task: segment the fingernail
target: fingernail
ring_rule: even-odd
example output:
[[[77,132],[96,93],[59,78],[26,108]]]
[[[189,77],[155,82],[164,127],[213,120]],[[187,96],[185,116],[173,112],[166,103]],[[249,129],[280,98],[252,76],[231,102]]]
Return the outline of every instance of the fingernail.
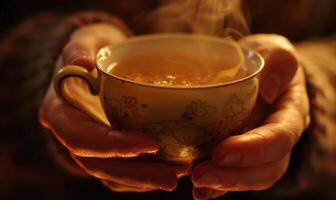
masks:
[[[149,179],[149,181],[151,184],[152,185],[158,185],[159,187],[159,189],[170,192],[176,189],[177,185],[177,179],[175,178],[169,177],[171,178],[165,177],[167,178],[162,177],[158,178],[159,177],[153,177],[153,179]]]
[[[261,95],[266,102],[270,104],[274,102],[276,99],[280,90],[281,84],[279,77],[276,74],[272,73],[268,73],[270,74],[265,74],[263,78],[262,78],[261,94]]]
[[[176,184],[172,185],[167,183],[160,188],[161,189],[165,191],[170,192],[171,192],[175,190],[177,186]]]
[[[218,163],[218,165],[222,166],[229,165],[237,163],[241,160],[241,155],[237,154],[228,154],[224,156]]]

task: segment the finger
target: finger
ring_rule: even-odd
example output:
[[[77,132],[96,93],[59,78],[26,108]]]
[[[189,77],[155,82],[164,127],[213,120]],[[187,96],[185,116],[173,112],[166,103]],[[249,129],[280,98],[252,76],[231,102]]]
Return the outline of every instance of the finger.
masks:
[[[98,24],[89,25],[79,29],[73,33],[70,40],[64,49],[62,54],[63,56],[63,63],[66,65],[70,64],[79,65],[85,67],[89,70],[94,69],[95,63],[95,57],[98,50],[102,47],[106,45],[116,43],[122,41],[126,39],[126,34],[122,30],[111,24],[100,23]]]
[[[308,100],[304,86],[300,85],[301,84],[295,85],[296,79],[286,94],[282,96],[278,103],[274,107],[276,111],[266,118],[262,125],[243,134],[230,137],[219,144],[214,151],[213,156],[213,161],[216,165],[223,166],[256,166],[271,162],[273,162],[282,158],[289,153],[301,135],[307,124],[307,117],[309,113]]]
[[[64,104],[58,98],[54,98],[48,101],[48,109],[43,109],[41,119],[41,124],[50,129],[61,143],[67,147],[72,153],[78,156],[89,157],[132,157],[137,156],[140,154],[149,153],[153,153],[157,151],[159,147],[155,139],[146,134],[135,132],[125,132],[111,129],[111,128],[92,121],[87,115],[78,110]]]
[[[216,198],[225,194],[226,192],[227,191],[212,190],[214,189],[204,188],[199,188],[193,187],[193,191],[192,191],[194,199],[197,200],[201,200],[213,198]]]
[[[261,85],[260,92],[261,96],[266,102],[270,104],[274,102],[286,89],[293,78],[298,67],[298,61],[296,52],[294,47],[289,40],[282,36],[273,34],[257,34],[248,36],[240,40],[240,44],[254,49],[260,52],[265,60],[265,65],[261,77]]]
[[[145,187],[143,186],[139,187],[135,187],[127,185],[121,184],[108,180],[103,180],[101,181],[105,186],[109,187],[112,191],[119,192],[148,192],[153,191],[159,189],[155,187]],[[183,177],[181,176],[189,175],[191,170],[191,164],[181,164],[179,165],[169,165],[169,167],[173,169],[175,172],[178,178]]]
[[[140,193],[153,191],[158,189],[156,188],[150,187],[152,188],[147,188],[133,187],[116,183],[111,181],[102,180],[101,182],[107,187],[111,190],[115,192],[135,192]]]
[[[274,102],[288,87],[294,76],[297,70],[298,66],[298,61],[295,55],[291,52],[283,48],[276,47],[271,49],[264,49],[261,53],[264,58],[265,62],[265,66],[262,73],[261,77],[261,81],[260,92],[261,96],[266,102],[270,104]]]
[[[277,182],[283,175],[287,169],[289,160],[289,154],[279,161],[271,163],[256,167],[249,167],[245,168],[241,167],[220,167],[213,164],[209,161],[202,163],[194,168],[192,176],[192,182],[195,187],[204,187],[222,191],[234,191],[257,190],[264,190],[269,188]]]
[[[171,191],[175,189],[177,185],[177,179],[176,172],[172,169],[165,165],[147,160],[133,159],[112,159],[92,158],[88,158],[73,156],[76,162],[89,174],[97,178],[111,181],[115,182],[119,184],[127,185],[132,187],[145,188],[154,188],[161,189],[167,191]]]

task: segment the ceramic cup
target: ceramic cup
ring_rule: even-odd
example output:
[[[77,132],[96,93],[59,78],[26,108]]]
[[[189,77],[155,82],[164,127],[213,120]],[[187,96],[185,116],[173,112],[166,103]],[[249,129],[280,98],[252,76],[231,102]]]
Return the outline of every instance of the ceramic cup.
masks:
[[[186,87],[153,85],[129,80],[107,73],[108,69],[106,60],[118,60],[126,58],[137,52],[150,50],[161,51],[170,51],[174,49],[191,52],[196,51],[201,45],[209,48],[206,53],[216,52],[223,59],[232,59],[232,53],[227,53],[236,50],[237,45],[224,39],[192,34],[155,34],[135,37],[123,42],[100,49],[96,58],[96,65],[97,77],[92,76],[85,68],[78,66],[66,66],[57,73],[54,79],[54,84],[57,95],[64,101],[87,113],[94,119],[115,129],[124,130],[135,130],[150,134],[158,140],[160,149],[156,156],[163,160],[177,162],[189,162],[207,156],[218,142],[238,132],[242,129],[255,105],[258,94],[260,82],[259,76],[264,64],[262,57],[252,49],[239,47],[242,51],[242,61],[238,63],[246,68],[246,74],[241,78],[232,81],[219,84]],[[98,95],[103,109],[108,120],[95,114],[93,110],[79,103],[81,99],[73,100],[75,96],[66,91],[64,81],[67,77],[78,77],[87,81],[93,95]]]

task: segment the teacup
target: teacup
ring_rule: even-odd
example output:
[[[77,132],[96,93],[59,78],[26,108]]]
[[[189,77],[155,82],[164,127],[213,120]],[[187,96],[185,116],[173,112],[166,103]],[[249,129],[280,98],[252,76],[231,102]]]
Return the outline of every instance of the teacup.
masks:
[[[196,85],[182,86],[149,84],[128,79],[109,73],[109,67],[106,60],[115,61],[129,57],[136,52],[154,49],[168,51],[173,51],[176,46],[180,46],[183,51],[197,51],[195,44],[210,48],[204,53],[211,53],[212,46],[216,50],[217,54],[222,52],[221,59],[232,59],[232,55],[227,52],[236,51],[237,45],[224,39],[192,34],[154,34],[135,37],[123,42],[100,49],[96,58],[97,77],[93,77],[86,69],[80,66],[66,66],[57,73],[54,79],[54,84],[57,95],[64,101],[85,112],[99,122],[109,125],[114,129],[139,131],[150,134],[158,140],[160,149],[157,155],[161,160],[177,162],[188,162],[208,156],[211,151],[217,143],[234,134],[239,133],[244,127],[255,105],[258,94],[260,82],[259,77],[264,65],[262,57],[252,49],[239,47],[242,53],[242,62],[235,62],[246,69],[246,74],[239,78],[227,82],[204,85]],[[93,95],[99,95],[100,101],[107,119],[96,114],[94,110],[88,109],[85,105],[79,104],[80,100],[74,101],[74,97],[66,91],[64,81],[67,77],[78,77],[87,81]]]

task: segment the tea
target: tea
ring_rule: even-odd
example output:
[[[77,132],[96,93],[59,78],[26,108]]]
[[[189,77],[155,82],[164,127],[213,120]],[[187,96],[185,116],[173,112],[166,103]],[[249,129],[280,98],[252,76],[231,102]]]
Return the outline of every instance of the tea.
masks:
[[[135,55],[131,55],[117,62],[110,64],[107,71],[111,74],[119,77],[137,82],[165,86],[180,86],[184,87],[193,86],[200,86],[225,83],[243,77],[245,73],[244,68],[237,61],[237,59],[224,59],[220,56],[213,54],[208,55],[205,53],[200,53],[196,51],[195,54],[178,52],[149,52],[139,53]]]

